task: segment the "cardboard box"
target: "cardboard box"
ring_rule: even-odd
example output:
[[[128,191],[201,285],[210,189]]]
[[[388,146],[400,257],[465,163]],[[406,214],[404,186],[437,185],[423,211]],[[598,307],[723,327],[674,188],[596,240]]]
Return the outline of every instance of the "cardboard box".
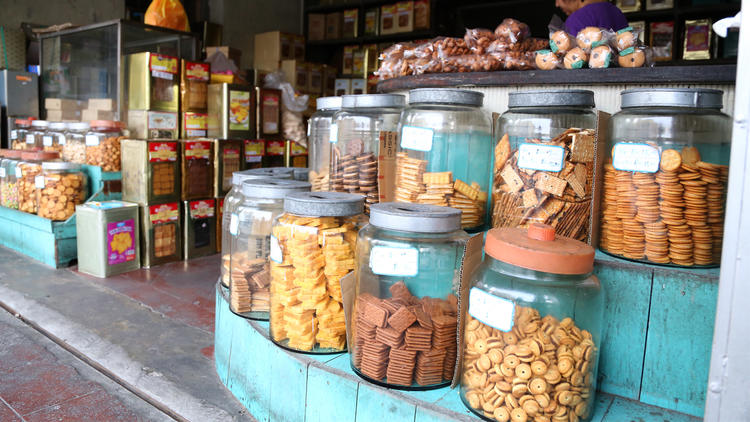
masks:
[[[342,36],[341,26],[342,20],[342,12],[334,12],[326,15],[326,39],[340,39]]]
[[[396,32],[400,33],[413,31],[414,23],[414,6],[413,1],[409,0],[410,1],[402,1],[396,4]]]
[[[79,110],[79,106],[77,101],[71,99],[49,98],[45,98],[45,109],[50,110],[63,110],[67,111],[72,110]]]
[[[357,48],[353,51],[352,70],[351,74],[357,77],[362,77],[366,75],[366,55],[367,53],[365,49],[361,48]]]
[[[205,47],[206,51],[206,58],[211,57],[214,53],[219,52],[223,53],[226,57],[230,59],[239,67],[241,64],[241,51],[235,48],[227,46],[209,46]]]
[[[81,121],[85,122],[89,122],[95,120],[114,120],[114,112],[105,110],[96,110],[86,109],[81,112]]]
[[[72,120],[76,121],[80,120],[81,115],[81,111],[77,110],[46,110],[46,120],[51,121],[61,121]]]
[[[359,20],[358,9],[350,9],[343,12],[342,38],[348,39],[349,38],[356,38],[358,35],[358,22]]]
[[[307,36],[309,41],[318,41],[326,39],[326,14],[317,14],[309,13],[308,16],[308,32]]]
[[[305,60],[305,37],[301,35],[293,35],[293,58],[296,60],[301,60],[301,61]]]
[[[414,30],[423,29],[429,29],[431,25],[431,19],[430,0],[414,0]]]
[[[380,8],[373,8],[369,9],[365,12],[364,27],[364,32],[363,30],[365,36],[375,36],[379,34],[380,26],[380,18],[379,20],[380,12]]]
[[[113,99],[107,98],[90,98],[88,102],[87,108],[91,110],[96,110],[115,111],[115,103]]]
[[[255,34],[254,45],[254,67],[266,71],[274,71],[278,69],[281,60],[285,60],[294,59],[294,35],[277,31]]]
[[[362,94],[366,94],[367,92],[367,80],[365,79],[352,79],[351,82],[351,94],[356,95]]]
[[[283,60],[280,67],[285,77],[286,81],[290,83],[297,91],[304,92],[308,90],[308,77],[309,69],[306,63],[296,60]]]
[[[355,50],[358,50],[357,46],[345,46],[343,50],[342,67],[342,74],[346,75],[350,75],[353,73],[354,57]]]
[[[335,79],[335,90],[334,95],[338,96],[351,94],[351,79],[345,79]]]
[[[309,64],[309,68],[308,85],[307,89],[308,93],[315,95],[322,95],[324,88],[324,66],[319,64]]]
[[[374,72],[378,67],[378,59],[379,55],[378,48],[377,44],[370,44],[362,46],[365,53],[366,73]]]
[[[392,34],[397,32],[396,15],[396,7],[395,3],[390,5],[385,5],[381,7],[380,18],[380,35]]]

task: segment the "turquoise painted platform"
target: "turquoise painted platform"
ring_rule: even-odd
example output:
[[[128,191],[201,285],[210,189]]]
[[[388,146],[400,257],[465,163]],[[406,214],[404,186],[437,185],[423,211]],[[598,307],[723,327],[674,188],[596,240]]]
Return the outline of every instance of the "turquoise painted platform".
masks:
[[[660,421],[696,422],[702,414],[708,374],[719,270],[683,270],[632,263],[597,253],[597,273],[608,294],[600,366],[600,392],[592,422]],[[218,376],[258,421],[445,421],[478,420],[460,401],[457,390],[446,388],[424,392],[407,392],[382,388],[366,382],[352,372],[347,354],[317,356],[291,353],[274,345],[268,338],[268,324],[242,319],[229,310],[226,290],[217,282],[215,334],[215,359]]]

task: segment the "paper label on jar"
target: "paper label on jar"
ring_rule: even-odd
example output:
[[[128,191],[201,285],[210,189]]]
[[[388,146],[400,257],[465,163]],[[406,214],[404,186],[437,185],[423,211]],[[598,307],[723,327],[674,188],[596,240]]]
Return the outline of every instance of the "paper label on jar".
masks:
[[[210,218],[214,216],[215,208],[215,203],[213,199],[208,200],[203,200],[191,201],[189,204],[190,214],[191,218],[195,219],[206,218]]]
[[[58,144],[61,145],[61,146],[66,144],[66,140],[64,135],[61,134],[56,136],[58,136]]]
[[[177,142],[148,142],[148,156],[149,162],[164,162],[171,161],[173,162],[177,160]]]
[[[167,203],[169,204],[154,205],[149,207],[149,217],[152,224],[156,224],[165,223],[172,221],[177,221],[179,218],[179,208],[177,203]]]
[[[370,267],[373,273],[380,275],[391,276],[395,276],[412,277],[418,275],[419,255],[419,251],[415,248],[404,248],[381,246],[375,246],[371,249],[370,256]]]
[[[531,143],[523,143],[519,146],[518,167],[526,169],[554,172],[558,172],[562,170],[564,166],[565,152],[565,147],[554,145],[547,145]]]
[[[23,176],[22,169],[20,167],[16,167],[15,170],[15,174],[16,178],[21,178]]]
[[[272,235],[270,237],[270,249],[269,258],[273,261],[277,263],[282,263],[283,257],[282,251],[278,240],[279,239]]]
[[[34,144],[35,142],[35,138],[33,134],[27,134],[25,138],[26,143],[29,144]]]
[[[53,137],[49,135],[45,135],[44,137],[43,135],[43,146],[49,147],[52,146],[53,142]]]
[[[10,138],[12,139],[16,139],[17,135],[17,130],[11,130],[10,134]]]
[[[6,177],[6,169],[4,167],[0,167],[0,178],[2,178]]]
[[[238,233],[239,222],[239,218],[237,214],[236,213],[232,213],[230,217],[230,220],[229,231],[231,235],[237,235]]]
[[[338,126],[336,123],[332,123],[330,127],[329,142],[332,143],[337,143],[338,139]]]
[[[136,255],[135,236],[135,222],[132,218],[124,221],[114,222],[107,223],[107,259],[108,265],[113,265],[134,260]]]
[[[98,146],[100,142],[99,141],[99,137],[95,135],[86,135],[85,138],[85,142],[86,146]]]
[[[401,134],[401,148],[422,151],[431,151],[432,147],[434,132],[432,129],[409,126],[403,126]]]
[[[36,175],[34,181],[35,179],[35,187],[39,189],[44,189],[45,187],[45,177],[42,175]]]
[[[641,143],[634,143],[618,142],[613,149],[613,166],[616,170],[649,173],[654,173],[659,170],[660,160],[660,154],[658,148],[653,146]]]
[[[487,325],[504,332],[509,332],[513,328],[514,320],[515,305],[513,301],[505,298],[495,296],[476,287],[472,287],[470,291],[469,298],[468,312],[474,318]]]
[[[210,157],[211,146],[209,142],[190,141],[185,143],[185,158],[190,160],[201,159],[209,159]]]

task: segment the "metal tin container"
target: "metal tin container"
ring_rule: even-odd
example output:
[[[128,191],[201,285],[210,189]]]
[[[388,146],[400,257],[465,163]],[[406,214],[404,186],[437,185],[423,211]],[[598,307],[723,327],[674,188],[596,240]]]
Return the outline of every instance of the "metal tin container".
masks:
[[[171,202],[178,201],[180,197],[180,168],[178,146],[178,141],[162,141],[125,139],[121,141],[122,165],[122,194],[124,200],[144,204]]]
[[[214,197],[214,155],[214,142],[209,139],[202,139],[198,140],[184,140],[179,142],[181,155],[181,200],[187,200]]]
[[[232,188],[232,174],[243,169],[243,161],[242,163],[244,141],[240,140],[215,139],[213,151],[214,153],[213,161],[214,167],[214,191],[217,196],[223,196]]]
[[[183,259],[186,260],[209,255],[216,253],[216,226],[215,199],[201,199],[203,200],[183,201],[182,216],[183,242]]]
[[[102,278],[130,271],[140,268],[141,263],[139,241],[139,224],[138,205],[133,203],[118,201],[106,201],[102,202],[91,202],[76,206],[76,222],[78,258],[78,271]]]
[[[130,136],[141,139],[163,139],[174,140],[178,139],[179,131],[179,122],[178,113],[147,110],[128,110],[128,127],[131,132]]]
[[[207,136],[208,120],[208,114],[199,112],[183,112],[182,114],[180,136],[183,139],[189,139],[205,137]]]
[[[182,111],[205,112],[207,108],[207,89],[210,78],[210,63],[191,62],[183,59],[181,62],[180,95]]]
[[[281,90],[255,87],[255,91],[257,116],[256,119],[257,128],[256,133],[259,138],[268,139],[279,139],[282,137],[281,132]]]
[[[263,156],[265,155],[265,141],[256,139],[254,140],[245,140],[244,150],[245,162],[245,169],[254,169],[262,167]]]
[[[182,238],[179,201],[169,203],[140,206],[141,218],[141,264],[143,268],[149,268],[153,266],[180,260],[182,256]]]
[[[127,97],[128,101],[127,108],[131,110],[152,110],[177,112],[179,108],[179,58],[153,53],[143,52],[125,56],[125,66],[128,72],[127,76],[128,92]]]
[[[249,86],[222,83],[220,84],[209,84],[208,89],[208,136],[223,139],[245,139],[254,137],[255,119],[255,101]]]

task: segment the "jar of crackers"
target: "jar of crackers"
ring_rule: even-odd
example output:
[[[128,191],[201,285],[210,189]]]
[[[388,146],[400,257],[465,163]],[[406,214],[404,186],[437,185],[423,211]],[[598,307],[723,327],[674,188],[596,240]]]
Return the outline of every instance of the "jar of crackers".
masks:
[[[55,152],[62,153],[62,149],[65,143],[65,132],[67,124],[63,122],[51,122],[47,131],[42,137],[43,151],[50,152]]]
[[[275,344],[290,350],[309,353],[333,353],[346,351],[346,328],[340,280],[355,269],[355,248],[358,230],[366,223],[364,212],[364,198],[360,195],[332,192],[293,193],[284,199],[284,213],[274,221],[270,243],[270,335]]]
[[[15,123],[15,128],[10,131],[9,135],[9,139],[10,145],[12,150],[26,150],[26,136],[31,127],[31,120],[23,119],[17,119],[13,122]]]
[[[59,161],[42,163],[42,172],[35,178],[38,209],[37,216],[57,221],[65,221],[75,213],[75,206],[81,204],[85,201],[87,192],[86,176],[81,170],[81,165]]]
[[[244,180],[241,185],[242,199],[234,211],[235,217],[230,227],[229,235],[231,248],[230,271],[230,309],[241,316],[259,320],[268,320],[270,307],[270,272],[268,258],[270,251],[270,240],[273,220],[283,212],[283,199],[292,192],[310,192],[311,185],[307,182],[277,179]]]
[[[352,340],[350,348],[351,365],[354,371],[363,378],[380,385],[405,389],[431,389],[449,384],[453,378],[457,353],[457,298],[463,251],[469,235],[461,229],[461,211],[452,208],[429,205],[390,202],[371,206],[370,224],[360,231],[358,238],[355,301],[354,309],[350,323]]]
[[[8,158],[4,159],[2,166],[3,170],[0,170],[0,192],[1,190],[0,206],[12,209],[18,209],[19,206],[18,189],[17,165],[21,156],[21,150],[10,150],[5,152],[5,153]]]
[[[591,243],[591,219],[594,184],[594,172],[597,167],[596,150],[596,130],[597,117],[594,107],[594,93],[586,90],[555,90],[518,92],[509,94],[509,109],[497,121],[494,171],[492,227],[527,227],[532,223],[551,224],[558,234]]]
[[[369,212],[369,205],[380,202],[380,199],[389,200],[389,192],[392,188],[393,172],[392,160],[395,148],[399,118],[405,103],[404,96],[395,94],[366,94],[362,95],[345,95],[342,99],[342,110],[334,114],[331,138],[330,191],[356,193],[366,196],[365,212]]]
[[[46,134],[49,127],[49,122],[45,120],[31,120],[31,127],[26,135],[26,150],[43,150],[43,138]]]
[[[109,172],[118,172],[121,168],[121,150],[120,141],[123,136],[123,124],[117,121],[101,120],[95,120],[90,123],[90,129],[85,136],[86,154],[86,164],[96,166],[102,167],[102,171]]]
[[[330,138],[332,126],[332,119],[334,114],[341,109],[342,101],[342,97],[337,97],[321,97],[316,100],[317,111],[311,116],[308,122],[309,170],[309,180],[312,185],[312,191],[329,191],[330,174],[329,173],[331,146]]]
[[[90,128],[89,122],[72,122],[67,125],[67,130],[65,134],[65,141],[62,150],[62,156],[63,160],[80,164],[86,164],[86,144],[85,137]]]
[[[36,176],[40,175],[42,171],[42,161],[51,161],[59,158],[59,154],[36,151],[24,151],[21,157],[22,161],[16,167],[16,175],[18,182],[18,196],[19,210],[25,212],[32,214],[37,214],[38,208],[36,188]]]
[[[409,105],[404,111],[399,125],[400,146],[396,162],[395,201],[454,207],[461,211],[462,228],[473,231],[480,231],[484,229],[488,213],[488,194],[491,180],[492,156],[491,118],[482,108],[484,95],[478,92],[458,89],[438,89],[427,88],[411,90],[409,96]]]
[[[609,154],[604,170],[600,248],[607,253],[628,259],[657,264],[691,267],[719,266],[721,258],[732,123],[731,118],[722,112],[722,91],[705,89],[634,89],[621,92],[622,110],[611,118]]]
[[[230,276],[231,238],[230,228],[238,224],[237,217],[235,211],[243,199],[241,183],[246,180],[271,179],[291,179],[294,171],[290,168],[280,168],[264,168],[233,172],[232,177],[232,187],[224,199],[224,203],[222,211],[221,248],[222,255],[221,276],[221,284],[228,288]]]
[[[542,420],[549,421],[585,421],[592,416],[595,402],[598,359],[600,347],[604,298],[599,280],[593,274],[595,250],[589,245],[571,238],[557,235],[553,226],[532,222],[527,228],[495,228],[486,233],[485,260],[470,278],[466,308],[461,327],[461,377],[460,398],[469,409],[485,419],[502,422]]]

